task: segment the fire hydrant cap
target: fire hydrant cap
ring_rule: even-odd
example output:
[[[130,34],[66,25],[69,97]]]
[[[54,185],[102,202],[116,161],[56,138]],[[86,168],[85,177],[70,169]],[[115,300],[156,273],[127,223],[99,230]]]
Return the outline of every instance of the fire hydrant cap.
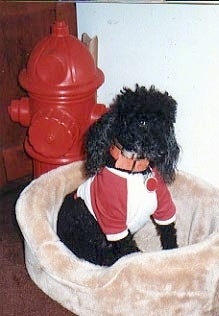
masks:
[[[43,39],[36,45],[31,54],[26,68],[21,71],[19,76],[19,80],[23,88],[24,88],[31,93],[36,93],[41,95],[54,96],[68,96],[73,94],[80,95],[92,93],[104,82],[104,73],[98,68],[96,66],[93,58],[87,47],[78,39],[72,35],[69,34],[68,27],[64,22],[56,22],[53,26],[51,35]]]
[[[32,123],[29,129],[29,141],[35,151],[44,156],[49,157],[59,157],[65,154],[71,147],[76,137],[76,140],[79,133],[79,129],[75,121],[66,111],[59,109],[52,109],[48,110],[43,110],[38,112],[33,118]]]

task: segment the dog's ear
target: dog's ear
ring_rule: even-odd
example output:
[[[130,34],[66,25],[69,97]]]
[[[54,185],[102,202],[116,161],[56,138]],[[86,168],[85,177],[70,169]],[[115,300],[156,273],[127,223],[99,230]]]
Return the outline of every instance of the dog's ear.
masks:
[[[104,114],[90,127],[86,135],[85,139],[85,143],[86,161],[85,165],[87,173],[89,176],[93,175],[106,165],[106,162],[109,155],[109,151],[110,147],[113,143],[115,138],[116,129],[116,117],[112,111],[109,111]]]
[[[170,127],[169,132],[164,133],[164,139],[166,144],[165,146],[166,148],[162,156],[157,155],[157,156],[154,160],[154,162],[156,166],[163,178],[166,183],[171,184],[175,179],[175,178],[180,151],[180,147],[177,142],[175,135],[174,127]]]

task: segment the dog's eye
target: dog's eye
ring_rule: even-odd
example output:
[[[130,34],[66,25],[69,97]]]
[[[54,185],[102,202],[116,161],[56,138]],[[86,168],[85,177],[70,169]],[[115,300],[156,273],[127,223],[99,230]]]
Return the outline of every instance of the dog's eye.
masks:
[[[146,125],[146,121],[142,119],[138,121],[138,125],[141,127],[145,127]]]

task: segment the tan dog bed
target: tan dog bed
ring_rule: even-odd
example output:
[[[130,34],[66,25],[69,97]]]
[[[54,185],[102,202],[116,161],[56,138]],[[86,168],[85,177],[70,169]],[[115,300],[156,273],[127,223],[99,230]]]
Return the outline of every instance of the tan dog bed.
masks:
[[[31,278],[46,294],[77,315],[94,316],[122,315],[127,316],[219,316],[219,190],[192,176],[181,172],[177,174],[176,180],[170,189],[178,211],[177,221],[178,241],[180,248],[166,251],[160,250],[160,243],[153,225],[149,223],[135,236],[139,246],[144,252],[130,255],[122,258],[110,267],[100,267],[79,259],[72,254],[59,239],[56,233],[56,227],[57,215],[64,196],[74,190],[84,180],[83,173],[83,162],[77,162],[59,168],[48,173],[33,181],[21,194],[17,202],[16,209],[17,219],[24,237],[26,266]]]

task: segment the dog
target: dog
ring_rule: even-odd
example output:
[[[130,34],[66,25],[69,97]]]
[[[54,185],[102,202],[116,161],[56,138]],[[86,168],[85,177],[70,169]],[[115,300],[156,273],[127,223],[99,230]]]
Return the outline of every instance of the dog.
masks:
[[[162,93],[153,86],[148,89],[137,84],[133,90],[125,86],[116,97],[106,113],[101,116],[88,130],[85,136],[85,169],[88,177],[83,184],[76,191],[66,196],[59,212],[57,224],[57,233],[63,243],[78,257],[86,260],[97,265],[110,266],[123,256],[140,251],[133,237],[135,233],[145,225],[147,221],[152,220],[160,237],[162,249],[172,249],[177,247],[177,233],[175,225],[176,215],[176,208],[170,194],[168,187],[175,179],[180,149],[176,139],[174,126],[177,109],[177,102],[166,92]]]

